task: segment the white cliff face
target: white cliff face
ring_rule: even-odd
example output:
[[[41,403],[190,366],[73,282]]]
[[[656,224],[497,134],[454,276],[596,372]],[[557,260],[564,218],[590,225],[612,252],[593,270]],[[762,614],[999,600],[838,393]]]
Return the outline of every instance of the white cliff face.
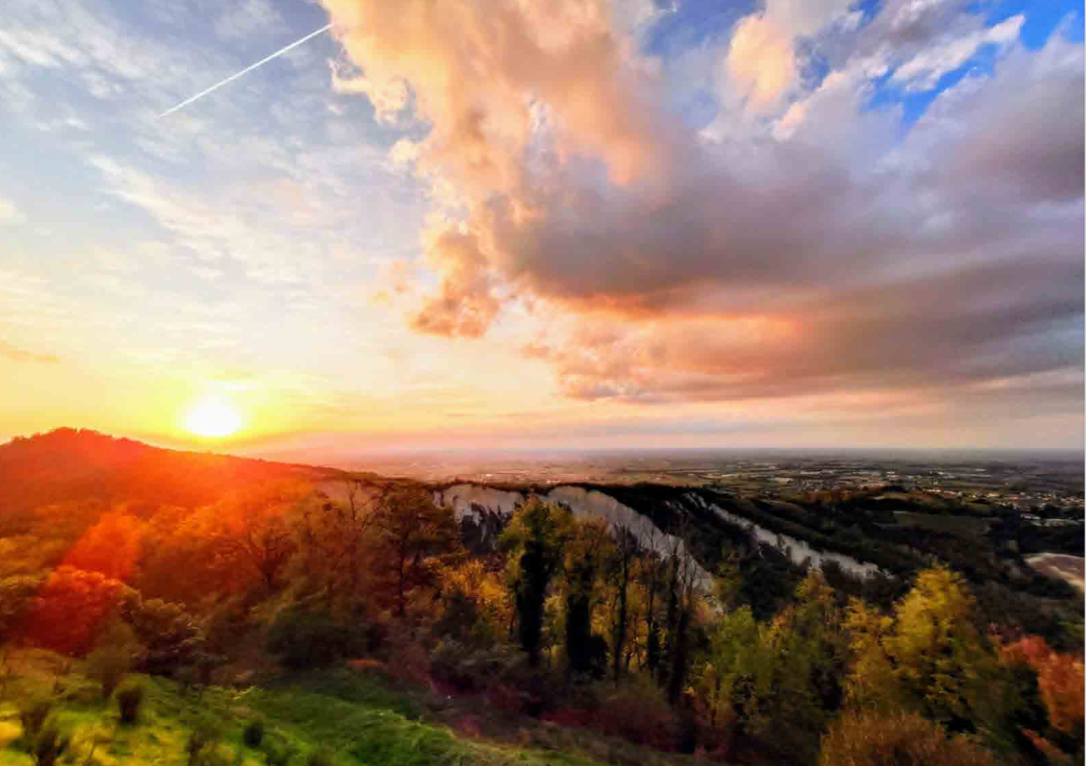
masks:
[[[700,496],[691,494],[686,497],[704,508],[712,510],[717,516],[731,524],[747,529],[757,541],[783,550],[795,564],[806,564],[821,572],[824,562],[834,562],[844,571],[854,577],[865,579],[883,573],[877,566],[871,563],[861,562],[847,555],[829,551],[820,551],[813,548],[806,542],[787,535],[774,532],[761,527],[750,520],[732,513],[704,500]]]
[[[564,506],[576,517],[605,519],[614,528],[626,528],[639,542],[643,548],[653,550],[665,557],[674,553],[680,555],[686,553],[682,539],[664,533],[646,516],[626,506],[602,492],[571,486],[560,486],[541,496],[544,500]],[[458,521],[467,517],[482,525],[485,513],[507,518],[527,499],[523,493],[503,490],[475,484],[459,484],[434,493],[435,502],[452,508]],[[696,577],[700,584],[709,585],[710,574],[695,562]]]
[[[524,502],[525,498],[521,492],[506,491],[475,484],[457,484],[444,490],[434,491],[435,501],[438,505],[451,506],[458,521],[469,515],[477,518],[481,509],[488,512],[505,516],[510,516],[516,508]]]
[[[579,518],[603,518],[614,528],[624,527],[638,540],[642,547],[655,551],[662,556],[686,553],[682,539],[664,533],[646,516],[602,492],[564,484],[552,489],[541,498],[564,506]],[[866,579],[882,572],[876,565],[859,561],[845,554],[816,550],[804,541],[768,530],[743,517],[709,503],[698,493],[689,493],[681,499],[711,511],[723,521],[747,529],[758,542],[783,550],[795,564],[806,564],[818,570],[827,562],[834,562],[849,575]],[[486,535],[488,517],[507,519],[527,499],[523,493],[474,484],[458,484],[434,493],[435,503],[452,507],[458,521],[468,517],[478,524]],[[695,563],[698,583],[706,587],[711,581],[711,574]]]
[[[481,485],[469,484],[458,484],[441,491],[434,491],[435,504],[451,507],[458,523],[469,520],[475,528],[478,542],[486,549],[493,549],[496,545],[496,540],[491,539],[499,534],[505,522],[525,499],[522,493],[501,490]]]
[[[545,495],[545,500],[565,506],[577,517],[603,518],[614,528],[626,528],[639,542],[643,548],[654,550],[662,556],[673,554],[682,555],[686,552],[682,539],[663,533],[648,517],[626,506],[610,496],[598,491],[571,486],[558,486]],[[694,561],[698,585],[707,586],[711,580],[710,574]]]

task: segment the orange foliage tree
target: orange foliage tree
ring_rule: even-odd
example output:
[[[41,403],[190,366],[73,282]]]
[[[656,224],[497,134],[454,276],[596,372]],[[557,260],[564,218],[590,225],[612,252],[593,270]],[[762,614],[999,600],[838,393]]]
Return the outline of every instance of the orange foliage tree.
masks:
[[[1001,660],[1008,665],[1026,665],[1036,673],[1039,694],[1043,703],[1051,726],[1064,733],[1081,735],[1084,719],[1084,685],[1086,681],[1082,659],[1073,655],[1053,651],[1042,637],[1028,636],[1001,648]]]
[[[98,572],[88,572],[63,565],[52,573],[43,586],[36,604],[27,617],[24,631],[27,638],[35,644],[68,655],[83,656],[92,648],[101,630],[126,602],[137,599],[138,594],[119,580],[109,578]]]
[[[130,581],[139,559],[143,534],[143,522],[136,518],[121,511],[114,511],[102,517],[100,521],[85,532],[65,556],[63,564],[89,572],[97,572],[111,579]]]

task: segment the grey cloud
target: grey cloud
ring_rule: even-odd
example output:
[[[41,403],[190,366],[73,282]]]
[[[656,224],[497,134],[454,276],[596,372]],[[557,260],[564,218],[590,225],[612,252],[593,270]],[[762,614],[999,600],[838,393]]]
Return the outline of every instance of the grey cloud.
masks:
[[[652,402],[735,399],[858,391],[915,390],[955,397],[999,380],[1073,372],[1082,365],[1083,138],[1083,46],[1054,36],[1041,52],[1013,48],[989,76],[972,77],[938,97],[930,112],[903,142],[896,139],[900,112],[869,108],[870,80],[929,49],[983,28],[983,18],[966,3],[889,2],[829,56],[835,71],[796,111],[787,136],[740,135],[711,143],[676,122],[646,89],[624,94],[620,87],[642,87],[642,80],[615,75],[613,56],[601,72],[586,65],[581,76],[609,83],[611,104],[646,109],[635,132],[639,146],[652,151],[651,171],[614,184],[604,171],[611,132],[599,133],[592,152],[568,152],[546,163],[546,137],[512,153],[507,146],[493,146],[510,180],[475,194],[459,164],[431,155],[431,169],[463,182],[469,215],[432,240],[427,256],[445,282],[414,323],[421,332],[478,337],[497,319],[507,295],[540,302],[564,320],[525,352],[549,362],[569,396]],[[479,111],[469,155],[487,158],[487,112]],[[549,81],[556,99],[570,99],[565,81]],[[1060,406],[1075,408],[1082,400],[1059,388]],[[513,94],[524,84],[515,72],[503,84]],[[753,340],[732,337],[749,320]],[[441,136],[458,126],[435,125]],[[457,58],[441,64],[457,72]]]

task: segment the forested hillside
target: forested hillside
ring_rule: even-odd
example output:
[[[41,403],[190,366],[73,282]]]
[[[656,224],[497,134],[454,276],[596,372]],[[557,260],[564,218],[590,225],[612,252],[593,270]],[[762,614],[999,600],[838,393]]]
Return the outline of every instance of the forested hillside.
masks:
[[[268,763],[503,763],[516,757],[546,763],[640,763],[697,760],[766,764],[997,763],[1037,764],[1083,758],[1082,600],[1067,584],[1019,570],[1021,541],[1006,518],[931,528],[900,524],[894,511],[918,512],[909,496],[890,507],[874,493],[776,500],[657,485],[472,488],[435,486],[333,470],[165,450],[84,431],[63,430],[0,446],[0,714],[15,722],[0,763],[94,763],[93,731],[114,724],[101,763],[121,761],[116,748],[150,748],[156,761],[197,764],[259,757]],[[212,733],[186,695],[208,694],[222,718]],[[333,714],[385,723],[358,731],[332,730],[321,719]],[[422,741],[434,744],[430,762],[415,757]],[[174,744],[163,746],[155,726],[169,726]]]

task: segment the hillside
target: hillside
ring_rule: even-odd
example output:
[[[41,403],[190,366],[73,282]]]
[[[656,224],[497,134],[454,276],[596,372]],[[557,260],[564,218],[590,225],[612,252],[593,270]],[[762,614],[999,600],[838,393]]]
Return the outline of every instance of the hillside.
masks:
[[[133,675],[127,683],[143,688],[145,697],[135,722],[121,723],[115,703],[101,698],[97,682],[83,674],[83,663],[72,663],[48,652],[25,651],[7,659],[14,671],[0,700],[0,766],[30,766],[35,760],[23,750],[26,729],[18,722],[18,698],[53,699],[51,714],[63,738],[68,738],[68,763],[126,764],[191,764],[188,750],[194,731],[211,735],[200,763],[248,766],[270,762],[278,751],[305,763],[323,755],[325,766],[462,766],[599,766],[592,753],[655,766],[687,763],[686,759],[641,751],[619,740],[574,733],[568,734],[524,719],[512,741],[479,738],[478,728],[488,713],[468,710],[438,698],[395,688],[373,671],[344,669],[327,671],[257,685],[193,688],[159,677]],[[245,730],[257,722],[263,731],[260,743],[246,742]]]
[[[919,743],[940,755],[923,763],[1038,764],[1044,752],[1074,754],[1082,732],[1082,600],[1070,585],[1030,569],[1022,555],[1036,546],[1073,545],[1066,527],[1022,526],[1011,508],[979,511],[917,491],[843,490],[817,494],[742,494],[717,486],[653,484],[434,484],[314,467],[167,450],[91,432],[66,429],[0,446],[0,741],[0,763],[22,764],[53,735],[26,733],[40,698],[48,698],[55,731],[73,737],[68,762],[110,766],[128,759],[205,766],[262,759],[271,766],[297,765],[326,743],[343,763],[588,764],[711,762],[811,766],[830,748],[866,739],[865,731],[892,732],[905,763]],[[111,699],[125,677],[147,691],[142,725],[115,726]],[[216,747],[187,762],[180,751],[208,714],[217,722]],[[258,719],[273,733],[281,754],[244,745],[244,729]],[[91,760],[87,736],[101,732],[104,745]]]
[[[112,437],[92,430],[63,428],[28,438],[18,437],[0,446],[0,518],[9,519],[33,508],[51,504],[78,501],[92,501],[105,506],[118,501],[135,507],[168,505],[192,508],[215,501],[228,491],[257,483],[285,479],[315,480],[340,473],[335,470],[214,454],[158,448],[134,440]]]

